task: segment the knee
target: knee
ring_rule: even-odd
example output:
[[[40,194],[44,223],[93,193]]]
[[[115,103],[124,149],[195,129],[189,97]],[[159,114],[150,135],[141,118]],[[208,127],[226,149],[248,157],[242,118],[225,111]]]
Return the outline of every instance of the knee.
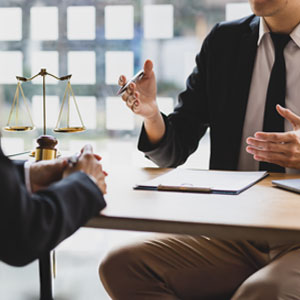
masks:
[[[125,291],[129,291],[134,287],[136,279],[137,274],[141,273],[140,270],[140,263],[142,260],[142,256],[141,251],[138,246],[128,246],[123,248],[118,249],[109,253],[101,263],[99,267],[99,273],[100,279],[107,292],[108,292],[113,299],[120,299],[119,295],[123,295],[121,299],[125,299]]]
[[[250,280],[248,279],[239,287],[232,298],[232,300],[253,300],[270,299],[274,300],[279,299],[279,293],[280,288],[276,282],[272,280],[264,279],[266,280]]]
[[[102,282],[106,285],[110,285],[112,283],[110,282],[118,281],[117,278],[125,275],[124,273],[128,272],[128,267],[130,263],[131,257],[131,253],[130,249],[125,248],[123,249],[119,249],[112,252],[107,255],[101,263],[99,267],[99,275]]]

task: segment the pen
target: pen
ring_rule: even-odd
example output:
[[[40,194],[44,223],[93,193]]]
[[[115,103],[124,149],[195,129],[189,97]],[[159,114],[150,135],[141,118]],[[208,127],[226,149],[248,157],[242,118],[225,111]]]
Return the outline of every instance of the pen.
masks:
[[[32,151],[25,151],[25,152],[10,154],[11,155],[7,155],[7,157],[12,157],[16,156],[30,153]]]
[[[74,167],[77,163],[79,159],[81,154],[79,153],[77,153],[68,158],[67,162],[68,162],[69,167]],[[102,170],[103,174],[106,176],[108,176],[108,173],[106,171]]]
[[[141,80],[144,74],[144,71],[142,70],[140,70],[137,74],[132,77],[125,85],[121,87],[117,93],[117,95],[121,95],[133,81],[135,84],[138,80],[139,82],[140,78]]]
[[[202,187],[184,186],[179,186],[163,185],[161,184],[157,186],[157,190],[164,191],[174,191],[191,192],[196,192],[211,193],[212,191],[213,190],[209,187]]]
[[[68,158],[68,162],[67,160],[69,166],[72,167],[74,167],[77,163],[79,159],[80,155],[80,153],[77,153]]]

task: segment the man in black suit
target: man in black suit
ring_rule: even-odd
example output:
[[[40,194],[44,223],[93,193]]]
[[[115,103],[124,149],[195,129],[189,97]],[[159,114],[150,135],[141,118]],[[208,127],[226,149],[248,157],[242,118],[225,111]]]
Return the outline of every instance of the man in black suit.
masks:
[[[144,68],[145,73],[143,78],[135,84],[131,83],[122,97],[130,109],[144,118],[144,124],[139,142],[139,149],[160,166],[165,167],[175,167],[185,162],[189,155],[195,151],[201,138],[209,126],[211,141],[210,168],[228,170],[268,170],[274,172],[300,172],[300,106],[299,102],[300,58],[300,0],[249,0],[255,15],[236,21],[217,24],[206,38],[196,59],[196,67],[188,79],[186,90],[179,95],[179,103],[172,114],[167,117],[160,113],[156,101],[156,83],[151,61],[146,61]],[[228,241],[206,237],[172,236],[159,239],[154,239],[120,249],[110,254],[100,267],[100,278],[112,299],[235,299],[243,300],[282,299],[300,299],[300,245],[242,240],[238,241]],[[119,84],[124,85],[127,79],[121,75]]]
[[[71,167],[66,160],[62,159],[33,163],[24,167],[24,162],[9,160],[3,153],[0,146],[0,235],[1,239],[0,254],[0,260],[8,264],[16,266],[23,266],[40,257],[51,250],[63,240],[72,234],[92,217],[98,214],[106,205],[103,195],[106,193],[105,174],[99,161],[100,157],[94,154],[90,145],[86,145],[82,150],[77,163]]]

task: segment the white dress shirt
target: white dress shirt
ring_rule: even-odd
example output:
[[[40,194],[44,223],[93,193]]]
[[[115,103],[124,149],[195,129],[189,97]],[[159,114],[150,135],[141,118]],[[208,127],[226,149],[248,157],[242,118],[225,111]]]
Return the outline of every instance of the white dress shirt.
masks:
[[[33,163],[29,161],[26,161],[24,164],[24,172],[25,184],[28,192],[31,193],[32,193],[31,187],[30,176],[30,165]]]
[[[254,67],[250,89],[244,125],[241,144],[238,166],[238,170],[259,170],[259,162],[254,160],[252,155],[246,152],[246,139],[251,136],[254,136],[255,132],[262,131],[265,106],[267,91],[271,70],[273,66],[275,58],[275,52],[269,29],[263,18],[261,16],[259,30],[258,47]],[[284,54],[286,66],[286,107],[298,115],[300,115],[300,23],[292,32],[290,35],[291,39],[284,50]],[[289,131],[293,130],[292,125],[285,119],[285,131]],[[300,170],[286,168],[286,173],[300,173]]]

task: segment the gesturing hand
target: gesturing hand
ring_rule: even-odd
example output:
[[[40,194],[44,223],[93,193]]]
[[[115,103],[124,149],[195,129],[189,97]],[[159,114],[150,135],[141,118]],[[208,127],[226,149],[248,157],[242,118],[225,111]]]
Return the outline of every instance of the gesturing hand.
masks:
[[[246,149],[248,153],[252,154],[255,160],[268,162],[280,165],[280,166],[289,168],[300,169],[300,117],[298,116],[290,110],[277,105],[276,108],[280,115],[291,123],[293,127],[292,131],[280,133],[256,132],[254,137],[249,137],[247,140],[248,145]]]
[[[147,119],[155,117],[159,114],[159,111],[156,100],[156,90],[157,92],[155,75],[153,71],[153,64],[151,60],[147,60],[144,65],[144,74],[141,80],[140,80],[135,83],[131,83],[122,96],[123,101],[127,103],[125,104],[135,113]],[[126,77],[121,74],[118,84],[122,86],[126,84]]]

